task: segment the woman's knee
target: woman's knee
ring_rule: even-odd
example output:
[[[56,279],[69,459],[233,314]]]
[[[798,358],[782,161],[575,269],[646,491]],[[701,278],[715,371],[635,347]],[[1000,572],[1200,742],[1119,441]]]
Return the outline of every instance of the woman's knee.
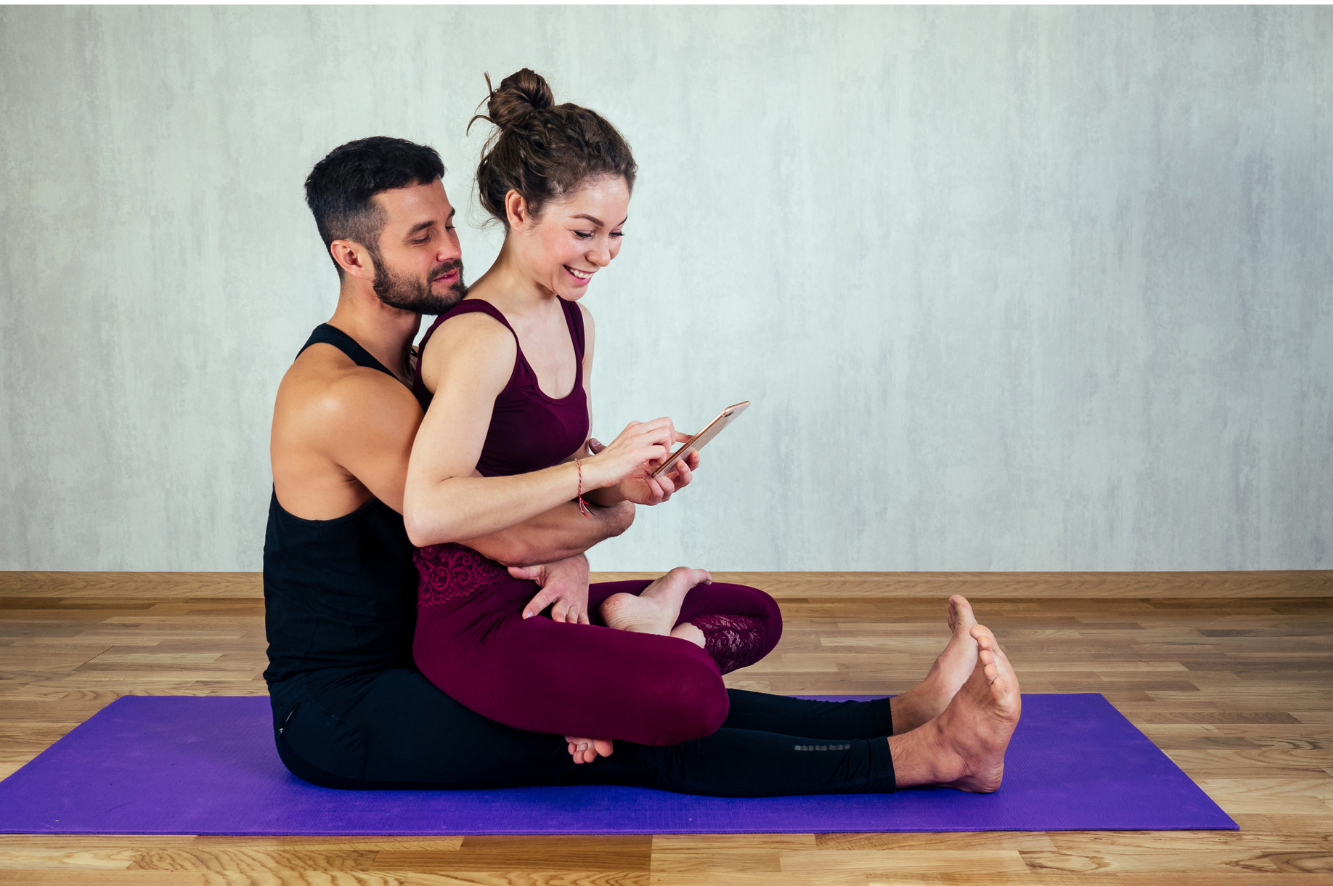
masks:
[[[725,599],[719,602],[718,614],[740,615],[757,619],[762,623],[763,636],[761,658],[771,652],[779,642],[783,628],[783,620],[780,608],[776,600],[768,593],[760,589],[748,586],[725,584],[717,587],[725,593]]]
[[[654,744],[672,744],[704,737],[717,731],[725,720],[729,711],[729,696],[716,666],[710,659],[700,661],[692,659],[688,667],[678,668],[670,681],[659,687],[657,712],[661,726],[657,741],[648,742]]]

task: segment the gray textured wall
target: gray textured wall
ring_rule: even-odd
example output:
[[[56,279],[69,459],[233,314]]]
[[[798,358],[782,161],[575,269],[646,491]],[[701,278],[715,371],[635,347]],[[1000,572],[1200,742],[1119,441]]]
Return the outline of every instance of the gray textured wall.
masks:
[[[304,174],[333,145],[373,133],[431,142],[451,167],[445,186],[463,204],[484,132],[462,133],[489,72],[499,77],[527,64],[549,75],[558,95],[604,112],[632,140],[642,171],[623,253],[587,299],[599,321],[596,432],[611,437],[626,420],[671,414],[685,427],[744,397],[756,405],[712,447],[697,486],[595,553],[593,567],[905,570],[1333,568],[1333,10],[1326,8],[198,8],[0,8],[0,213],[5,249],[0,265],[0,569],[257,570],[269,487],[267,435],[275,386],[306,333],[333,310],[337,282],[301,200]],[[470,279],[487,266],[499,244],[474,209],[462,236]]]

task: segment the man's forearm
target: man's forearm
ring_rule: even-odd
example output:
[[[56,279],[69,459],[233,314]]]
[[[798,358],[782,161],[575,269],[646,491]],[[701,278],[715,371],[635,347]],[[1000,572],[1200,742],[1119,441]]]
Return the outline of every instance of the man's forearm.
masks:
[[[462,542],[484,555],[508,566],[522,566],[553,562],[582,553],[606,538],[618,536],[628,528],[634,517],[634,505],[628,501],[607,507],[589,506],[591,518],[583,516],[576,503],[570,502],[507,529]]]

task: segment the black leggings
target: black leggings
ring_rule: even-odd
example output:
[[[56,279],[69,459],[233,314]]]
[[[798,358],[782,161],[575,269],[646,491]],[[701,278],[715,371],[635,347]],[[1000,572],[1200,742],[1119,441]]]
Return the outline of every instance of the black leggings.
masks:
[[[282,761],[294,775],[320,786],[348,789],[457,789],[517,786],[609,784],[645,786],[684,793],[742,797],[894,791],[895,777],[887,741],[891,728],[889,699],[866,702],[821,702],[729,689],[730,709],[721,729],[711,735],[674,745],[650,746],[617,740],[613,756],[575,766],[562,736],[513,729],[482,717],[445,695],[415,669],[399,668],[368,675],[336,671],[310,673],[271,687],[276,743]]]

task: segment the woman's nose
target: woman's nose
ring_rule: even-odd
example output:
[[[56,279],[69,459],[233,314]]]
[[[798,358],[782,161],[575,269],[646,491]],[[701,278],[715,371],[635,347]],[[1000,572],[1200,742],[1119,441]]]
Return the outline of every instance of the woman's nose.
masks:
[[[608,265],[612,257],[608,245],[603,243],[596,243],[590,250],[587,255],[587,259],[599,267],[604,267]]]

